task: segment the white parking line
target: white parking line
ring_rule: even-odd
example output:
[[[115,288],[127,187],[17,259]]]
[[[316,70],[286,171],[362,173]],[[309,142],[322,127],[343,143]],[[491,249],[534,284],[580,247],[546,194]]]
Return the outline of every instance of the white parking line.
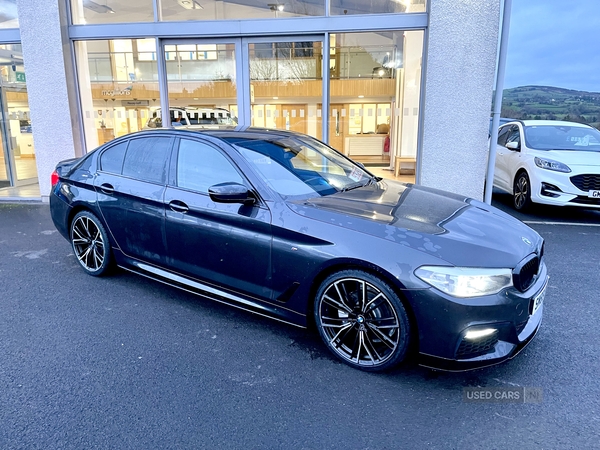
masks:
[[[596,227],[600,227],[600,224],[577,223],[569,222],[556,222],[534,221],[524,221],[525,224],[532,225],[558,225],[575,226]]]

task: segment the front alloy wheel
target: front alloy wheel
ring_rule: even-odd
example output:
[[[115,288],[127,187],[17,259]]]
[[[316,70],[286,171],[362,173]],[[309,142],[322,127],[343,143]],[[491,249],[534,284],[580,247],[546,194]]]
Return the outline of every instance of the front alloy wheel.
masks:
[[[71,224],[70,232],[72,247],[75,255],[82,268],[89,274],[95,276],[99,276],[105,273],[109,268],[111,257],[111,253],[107,233],[97,217],[91,213],[86,211],[81,211],[75,216]]]
[[[514,183],[513,192],[513,200],[514,206],[516,210],[521,211],[525,210],[529,208],[531,203],[531,188],[529,178],[525,172],[520,172],[517,176]]]
[[[386,283],[376,277],[361,271],[349,270],[340,272],[329,277],[323,282],[317,293],[315,301],[315,320],[322,338],[331,351],[340,359],[351,366],[368,371],[381,371],[391,368],[403,360],[407,352],[410,334],[408,317],[400,299]]]

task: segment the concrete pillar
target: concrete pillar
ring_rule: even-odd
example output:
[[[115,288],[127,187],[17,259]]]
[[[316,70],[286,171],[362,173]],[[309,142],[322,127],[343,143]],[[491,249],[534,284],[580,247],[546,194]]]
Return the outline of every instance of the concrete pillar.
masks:
[[[426,57],[426,77],[424,95],[424,117],[421,159],[421,185],[448,190],[477,199],[482,199],[488,152],[488,131],[495,72],[499,27],[500,0],[431,0],[430,19]]]
[[[50,175],[58,161],[77,156],[76,147],[80,153],[80,145],[75,145],[74,129],[79,129],[78,119],[71,109],[77,103],[73,96],[73,79],[68,80],[67,71],[71,64],[70,48],[66,33],[65,12],[58,10],[64,8],[62,0],[17,0],[23,56],[25,70],[37,168],[42,199],[47,200],[50,190]]]

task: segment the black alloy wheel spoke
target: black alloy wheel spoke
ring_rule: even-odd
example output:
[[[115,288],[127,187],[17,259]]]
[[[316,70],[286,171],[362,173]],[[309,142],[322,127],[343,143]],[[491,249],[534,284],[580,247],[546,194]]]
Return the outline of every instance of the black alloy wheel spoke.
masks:
[[[387,346],[391,349],[394,349],[396,345],[390,338],[377,327],[372,324],[367,324],[367,327]]]
[[[365,344],[365,348],[368,348],[367,343],[371,348],[373,352],[379,361],[381,357],[377,351],[374,344],[369,337],[368,333],[366,330],[364,334]],[[370,352],[369,353],[373,361],[374,363],[375,361]]]
[[[343,311],[347,313],[351,313],[352,311],[345,305],[341,303],[326,295],[324,295],[323,300],[326,303],[340,311]]]
[[[338,332],[330,341],[331,344],[335,345],[336,349],[337,348],[342,344],[344,339],[352,329],[353,328],[352,323],[348,323],[346,327],[341,328]]]

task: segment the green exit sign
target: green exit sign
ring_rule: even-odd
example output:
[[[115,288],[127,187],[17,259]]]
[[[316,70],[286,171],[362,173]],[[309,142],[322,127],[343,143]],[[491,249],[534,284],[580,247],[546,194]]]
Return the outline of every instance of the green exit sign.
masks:
[[[15,72],[16,74],[16,81],[19,82],[26,82],[26,77],[24,72]]]

